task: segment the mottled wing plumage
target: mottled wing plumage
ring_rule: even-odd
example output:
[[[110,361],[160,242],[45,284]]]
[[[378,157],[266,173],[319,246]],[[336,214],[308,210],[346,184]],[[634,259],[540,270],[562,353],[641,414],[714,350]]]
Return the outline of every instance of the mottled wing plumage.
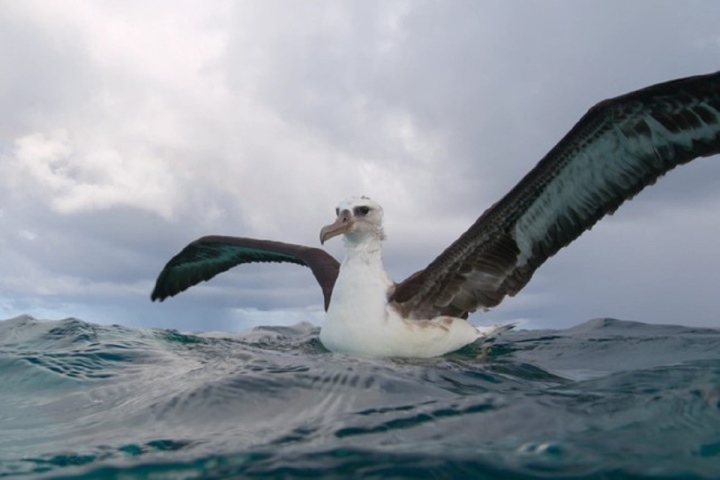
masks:
[[[440,314],[462,316],[475,310],[495,306],[507,295],[514,295],[526,285],[537,268],[559,250],[669,170],[699,157],[720,153],[720,72],[659,84],[602,102],[593,107],[551,151],[504,197],[484,213],[467,231],[424,270],[415,274],[397,286],[390,300],[409,317],[424,318]]]
[[[207,280],[240,264],[260,262],[292,263],[309,267],[323,290],[325,309],[327,310],[336,278],[339,270],[339,264],[332,256],[320,249],[273,241],[224,236],[206,236],[192,242],[168,262],[158,277],[150,299],[161,301],[203,281]]]

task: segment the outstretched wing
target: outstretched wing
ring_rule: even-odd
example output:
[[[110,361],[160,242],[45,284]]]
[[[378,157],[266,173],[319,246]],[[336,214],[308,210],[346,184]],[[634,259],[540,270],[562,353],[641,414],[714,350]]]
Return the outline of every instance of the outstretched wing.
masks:
[[[241,264],[259,262],[292,263],[309,267],[317,280],[323,292],[325,309],[327,310],[339,268],[339,263],[332,256],[320,249],[273,241],[227,236],[206,236],[196,240],[188,245],[168,262],[158,277],[150,299],[163,301],[167,297],[175,295],[202,281],[206,281],[221,273]]]
[[[614,212],[621,204],[671,169],[699,157],[720,153],[720,72],[681,79],[659,84],[601,102],[589,110],[562,140],[502,199],[486,211],[471,227],[424,270],[416,273],[397,286],[391,298],[408,317],[421,318],[440,314],[462,316],[477,309],[495,306],[507,295],[513,296],[526,285],[539,266],[607,214]]]

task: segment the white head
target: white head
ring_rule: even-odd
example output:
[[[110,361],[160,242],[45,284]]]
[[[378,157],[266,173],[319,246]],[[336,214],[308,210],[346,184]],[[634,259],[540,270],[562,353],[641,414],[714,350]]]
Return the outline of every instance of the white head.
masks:
[[[382,225],[383,215],[382,206],[367,197],[351,197],[340,202],[336,209],[337,218],[333,224],[322,227],[320,234],[321,244],[333,237],[341,234],[345,235],[346,240],[354,243],[358,243],[369,237],[381,240],[385,238]]]

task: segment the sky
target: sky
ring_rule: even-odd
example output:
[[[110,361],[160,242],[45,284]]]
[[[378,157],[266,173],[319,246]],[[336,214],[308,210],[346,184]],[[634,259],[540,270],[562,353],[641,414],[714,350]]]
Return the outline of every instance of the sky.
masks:
[[[239,267],[161,303],[149,301],[154,282],[165,263],[189,242],[207,233],[255,237],[318,246],[319,228],[333,221],[335,204],[350,195],[369,195],[385,209],[385,263],[390,276],[398,281],[425,266],[519,180],[594,103],[650,84],[720,70],[720,2],[713,0],[630,2],[623,0],[583,1],[369,1],[197,1],[0,0],[0,319],[26,314],[43,319],[74,317],[94,323],[200,331],[238,331],[257,325],[322,322],[322,296],[309,270],[295,265],[256,265]],[[701,158],[668,174],[548,261],[523,291],[494,309],[470,317],[478,325],[515,322],[522,328],[566,328],[599,316],[667,325],[720,326],[717,298],[720,275],[720,157]],[[324,247],[338,259],[343,255],[342,241],[331,241]]]

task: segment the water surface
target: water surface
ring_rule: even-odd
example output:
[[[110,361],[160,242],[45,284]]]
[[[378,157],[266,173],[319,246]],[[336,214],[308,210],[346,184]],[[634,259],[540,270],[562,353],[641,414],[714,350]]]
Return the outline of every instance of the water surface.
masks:
[[[49,322],[25,316],[0,322],[0,477],[65,478],[308,478],[597,478],[720,478],[720,330],[652,325],[607,319],[592,320],[566,330],[521,331],[505,333],[490,345],[473,345],[439,359],[369,359],[327,353],[317,339],[317,329],[307,325],[261,328],[242,334],[186,334],[175,331],[96,325],[73,319]]]

